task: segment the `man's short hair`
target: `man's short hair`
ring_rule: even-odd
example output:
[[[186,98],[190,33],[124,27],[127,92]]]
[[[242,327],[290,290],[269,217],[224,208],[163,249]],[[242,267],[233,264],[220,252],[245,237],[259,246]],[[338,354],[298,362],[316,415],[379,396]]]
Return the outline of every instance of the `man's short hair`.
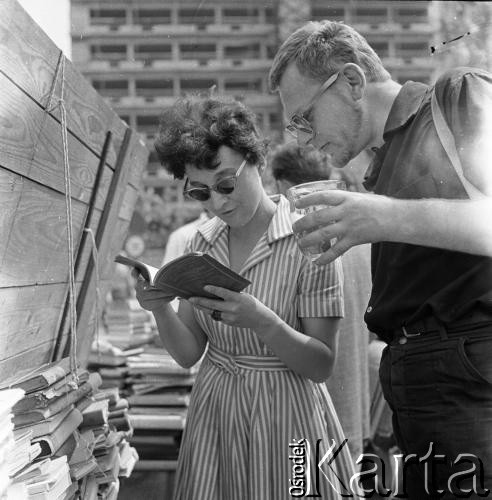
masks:
[[[274,150],[270,159],[270,163],[272,170],[272,174],[275,180],[284,180],[293,185],[315,181],[329,179],[332,171],[327,155],[313,148],[300,148],[295,141],[277,146]]]
[[[301,75],[317,81],[323,82],[347,63],[357,64],[363,71],[368,82],[374,82],[385,81],[391,78],[375,51],[371,48],[366,39],[350,26],[340,22],[326,20],[318,22],[309,22],[291,34],[279,49],[273,61],[269,76],[269,86],[272,91],[276,91],[287,66],[294,60]]]

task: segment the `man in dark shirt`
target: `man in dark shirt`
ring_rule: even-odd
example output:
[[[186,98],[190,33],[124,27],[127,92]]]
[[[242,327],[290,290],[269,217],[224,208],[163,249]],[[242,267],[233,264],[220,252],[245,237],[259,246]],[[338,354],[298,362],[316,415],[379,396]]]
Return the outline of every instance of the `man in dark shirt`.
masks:
[[[394,431],[402,450],[410,456],[405,473],[409,498],[455,498],[469,489],[474,497],[483,496],[484,488],[492,489],[492,281],[492,167],[492,75],[479,69],[464,68],[448,71],[431,87],[410,81],[401,86],[392,79],[364,38],[346,24],[328,21],[308,24],[293,33],[279,49],[270,72],[270,87],[279,91],[289,123],[286,129],[297,137],[299,144],[310,144],[331,155],[333,166],[343,167],[364,149],[374,153],[364,186],[374,193],[332,191],[306,196],[297,206],[326,204],[327,208],[308,215],[294,225],[295,232],[310,231],[300,242],[301,247],[337,238],[337,243],[317,260],[321,265],[334,259],[356,244],[372,243],[373,290],[365,316],[369,328],[388,343],[381,362],[380,375],[386,397],[394,412]],[[432,94],[453,140],[444,150],[431,107]],[[462,454],[471,454],[478,458],[465,461]]]

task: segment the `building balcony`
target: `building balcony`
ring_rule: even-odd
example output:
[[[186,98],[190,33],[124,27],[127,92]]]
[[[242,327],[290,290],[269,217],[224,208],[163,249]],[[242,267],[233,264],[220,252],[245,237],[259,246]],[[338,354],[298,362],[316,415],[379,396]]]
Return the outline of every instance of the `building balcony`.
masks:
[[[430,24],[419,23],[404,25],[392,22],[380,22],[375,21],[371,23],[352,23],[353,27],[362,34],[368,34],[382,36],[400,34],[404,31],[407,32],[407,31],[413,35],[420,34],[432,34],[434,31],[432,25]]]
[[[238,59],[219,60],[215,59],[203,60],[150,60],[123,61],[100,61],[78,62],[78,68],[84,73],[112,72],[117,73],[125,72],[128,73],[136,72],[144,74],[151,74],[157,72],[178,72],[182,73],[195,72],[208,72],[225,71],[230,72],[253,71],[265,71],[269,69],[271,65],[271,60],[267,59],[246,59],[242,60]]]
[[[196,24],[187,24],[179,25],[175,24],[135,25],[126,24],[104,25],[90,25],[83,27],[76,28],[71,34],[74,39],[82,36],[86,39],[92,37],[112,37],[116,35],[127,36],[157,35],[162,36],[187,36],[191,35],[196,36],[220,36],[229,34],[233,35],[240,34],[244,36],[257,36],[274,35],[275,31],[274,25],[270,24],[232,24],[228,25],[220,24],[210,24],[206,25],[198,23]]]

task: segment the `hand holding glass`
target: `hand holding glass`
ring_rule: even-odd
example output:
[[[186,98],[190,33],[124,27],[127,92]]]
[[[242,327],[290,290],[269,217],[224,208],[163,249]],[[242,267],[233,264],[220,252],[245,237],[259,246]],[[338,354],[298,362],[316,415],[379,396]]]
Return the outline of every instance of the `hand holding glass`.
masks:
[[[339,180],[323,180],[295,185],[287,190],[287,198],[290,204],[290,209],[291,221],[293,223],[308,214],[321,209],[326,208],[326,205],[315,205],[303,208],[296,208],[296,201],[309,194],[322,191],[337,189],[346,190],[346,186],[344,182]],[[315,245],[305,248],[300,248],[301,252],[308,258],[313,261],[330,248],[336,242],[335,238],[330,241],[325,242],[321,242]],[[299,233],[294,233],[298,240],[308,234],[307,230]]]

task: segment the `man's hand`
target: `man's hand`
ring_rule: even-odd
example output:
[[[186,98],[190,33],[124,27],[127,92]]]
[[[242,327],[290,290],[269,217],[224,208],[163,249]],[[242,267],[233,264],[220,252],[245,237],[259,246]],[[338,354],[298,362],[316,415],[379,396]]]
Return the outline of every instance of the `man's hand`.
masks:
[[[320,265],[326,264],[334,260],[352,247],[357,245],[389,240],[391,216],[391,199],[384,196],[338,190],[329,190],[304,196],[295,203],[298,208],[303,208],[314,205],[326,205],[326,207],[311,213],[294,223],[293,227],[294,233],[303,235],[299,241],[299,247],[304,248],[327,242],[336,237],[336,243],[319,257],[315,262]]]

